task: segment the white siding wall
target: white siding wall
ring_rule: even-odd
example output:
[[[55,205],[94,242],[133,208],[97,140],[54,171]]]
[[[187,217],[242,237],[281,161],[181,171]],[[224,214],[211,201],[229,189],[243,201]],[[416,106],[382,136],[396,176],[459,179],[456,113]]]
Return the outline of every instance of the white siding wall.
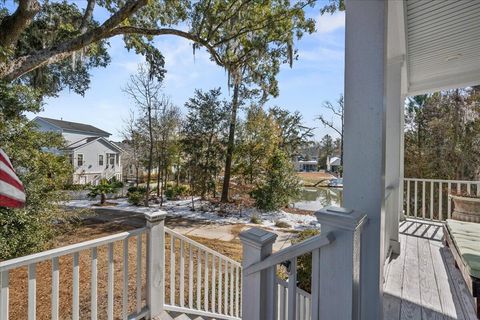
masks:
[[[109,146],[105,143],[100,141],[95,141],[75,150],[74,155],[74,183],[92,183],[96,177],[100,178],[105,177],[109,178],[115,174],[121,174],[122,171],[121,166],[121,157],[119,152]],[[119,158],[119,162],[112,166],[107,161],[107,154],[116,154]],[[78,166],[78,154],[83,154],[83,166]],[[103,155],[103,165],[99,165],[99,155]]]

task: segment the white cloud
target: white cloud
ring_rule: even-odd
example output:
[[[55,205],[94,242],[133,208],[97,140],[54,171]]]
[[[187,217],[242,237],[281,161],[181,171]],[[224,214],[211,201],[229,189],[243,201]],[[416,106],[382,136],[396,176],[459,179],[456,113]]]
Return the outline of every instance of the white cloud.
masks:
[[[320,15],[317,20],[316,29],[317,29],[317,33],[322,34],[330,33],[338,29],[346,27],[345,26],[345,16],[344,12],[337,12],[336,14],[330,15],[331,14]]]

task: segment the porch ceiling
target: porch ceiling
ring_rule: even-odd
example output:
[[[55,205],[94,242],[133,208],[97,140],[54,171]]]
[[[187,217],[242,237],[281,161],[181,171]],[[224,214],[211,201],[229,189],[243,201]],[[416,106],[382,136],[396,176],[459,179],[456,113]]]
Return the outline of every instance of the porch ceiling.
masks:
[[[441,89],[463,87],[471,85],[480,84],[480,0],[463,0],[459,1],[445,0],[406,0],[405,13],[407,51],[408,89],[408,94],[418,94]]]

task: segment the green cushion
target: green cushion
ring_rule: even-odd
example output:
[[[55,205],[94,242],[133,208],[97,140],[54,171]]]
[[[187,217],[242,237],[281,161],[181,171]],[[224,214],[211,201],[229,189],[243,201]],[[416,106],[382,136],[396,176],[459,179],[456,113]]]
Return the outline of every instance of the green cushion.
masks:
[[[459,252],[470,275],[476,278],[480,278],[480,224],[478,223],[466,222],[448,219],[446,222],[447,227],[454,243]]]

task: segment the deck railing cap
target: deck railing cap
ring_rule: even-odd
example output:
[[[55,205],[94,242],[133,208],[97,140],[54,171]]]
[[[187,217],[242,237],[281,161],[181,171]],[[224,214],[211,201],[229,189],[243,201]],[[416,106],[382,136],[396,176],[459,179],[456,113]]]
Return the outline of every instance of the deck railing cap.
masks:
[[[277,235],[277,234],[258,228],[252,228],[247,230],[240,233],[239,236],[241,241],[258,247],[262,247],[267,245],[276,241]]]
[[[145,218],[148,222],[153,223],[161,221],[165,219],[167,215],[168,214],[164,211],[160,210],[152,212],[145,212],[144,215]]]
[[[350,209],[340,207],[328,206],[316,212],[315,214],[319,223],[322,225],[328,225],[343,229],[354,230],[358,228],[363,225],[366,220],[366,214],[361,212]]]

